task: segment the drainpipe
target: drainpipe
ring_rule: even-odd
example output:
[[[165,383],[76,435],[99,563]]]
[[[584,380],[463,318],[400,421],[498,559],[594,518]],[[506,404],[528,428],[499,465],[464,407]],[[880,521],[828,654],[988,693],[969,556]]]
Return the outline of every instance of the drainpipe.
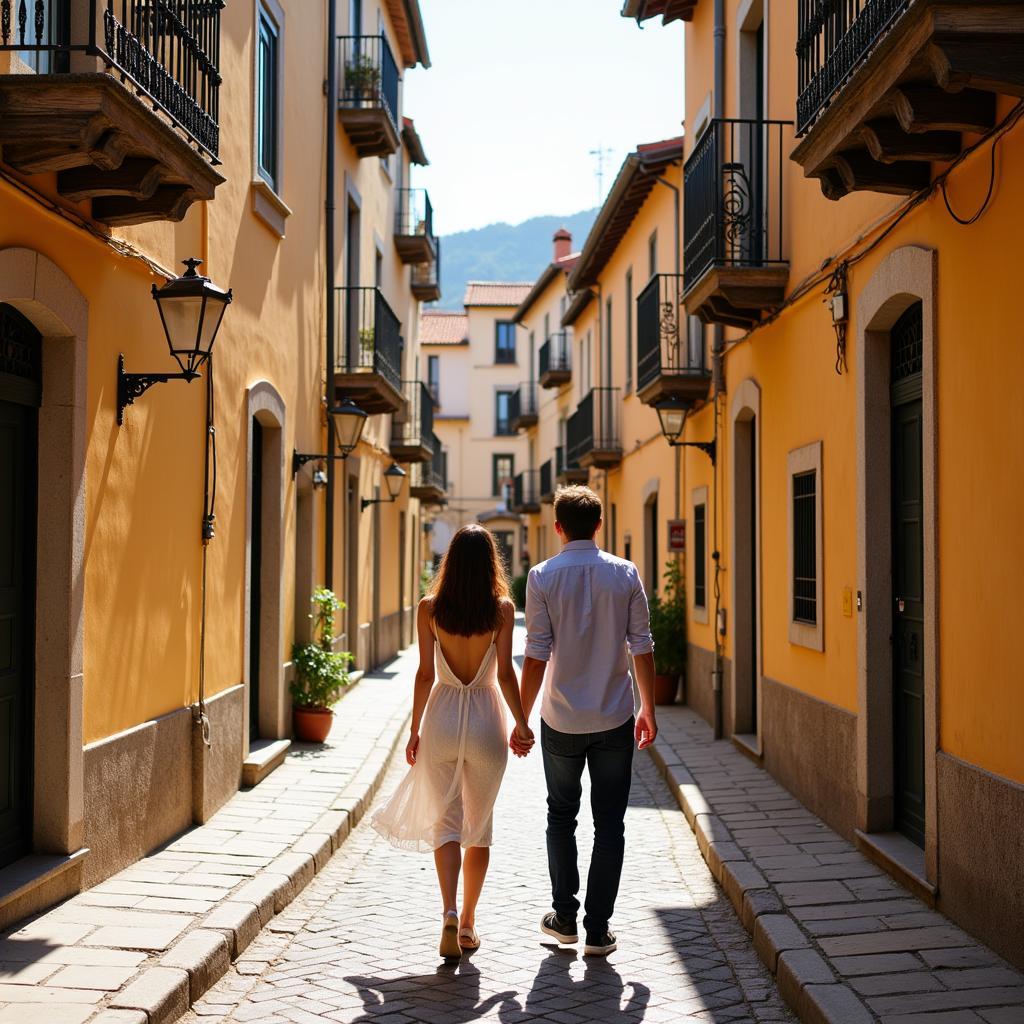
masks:
[[[714,739],[721,739],[723,735],[724,706],[723,691],[723,648],[725,631],[723,611],[720,606],[720,553],[718,547],[718,525],[719,513],[718,488],[719,458],[713,468],[714,495],[713,546],[715,609],[714,627],[715,631],[715,654],[713,676],[714,718]],[[713,115],[715,119],[725,118],[725,71],[726,43],[725,0],[714,0],[714,60]],[[712,360],[713,376],[714,437],[718,451],[718,412],[720,395],[725,393],[724,362],[724,342],[722,326],[716,323],[713,332]]]
[[[326,376],[327,409],[333,404],[333,369],[335,361],[335,307],[333,290],[335,259],[335,146],[337,87],[337,20],[335,0],[327,0],[327,46],[326,162],[325,234]],[[334,551],[334,522],[335,462],[333,458],[334,435],[328,410],[327,449],[327,480],[325,492],[326,509],[324,586],[332,590]]]

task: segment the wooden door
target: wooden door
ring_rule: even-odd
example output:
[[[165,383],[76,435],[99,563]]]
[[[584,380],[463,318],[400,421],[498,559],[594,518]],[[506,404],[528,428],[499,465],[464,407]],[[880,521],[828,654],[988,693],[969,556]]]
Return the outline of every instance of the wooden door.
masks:
[[[262,575],[263,505],[263,427],[254,417],[252,423],[251,469],[250,552],[249,609],[249,735],[251,741],[259,738],[259,719],[261,659]]]
[[[0,305],[0,868],[28,852],[31,844],[31,797],[32,791],[35,562],[36,524],[37,408],[40,398],[41,339],[33,325],[12,308]]]
[[[892,391],[892,511],[894,815],[895,828],[919,845],[924,846],[925,818],[923,505],[922,453],[923,449],[920,357],[921,305],[916,303],[894,326],[892,334],[893,358]]]

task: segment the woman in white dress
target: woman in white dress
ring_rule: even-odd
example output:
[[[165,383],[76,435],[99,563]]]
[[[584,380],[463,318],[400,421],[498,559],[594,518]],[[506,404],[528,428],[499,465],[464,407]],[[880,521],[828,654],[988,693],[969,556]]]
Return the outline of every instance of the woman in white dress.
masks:
[[[510,598],[507,575],[492,534],[480,525],[462,527],[453,537],[429,593],[419,604],[417,621],[420,661],[416,677],[410,738],[405,751],[410,770],[386,805],[372,816],[372,825],[398,848],[434,853],[444,912],[440,955],[453,958],[481,944],[475,928],[475,913],[487,871],[492,834],[492,812],[505,769],[510,739],[500,693],[513,717],[516,748],[526,753],[535,740],[524,716],[512,656],[514,606]],[[463,902],[460,916],[457,901],[460,869],[463,877]]]

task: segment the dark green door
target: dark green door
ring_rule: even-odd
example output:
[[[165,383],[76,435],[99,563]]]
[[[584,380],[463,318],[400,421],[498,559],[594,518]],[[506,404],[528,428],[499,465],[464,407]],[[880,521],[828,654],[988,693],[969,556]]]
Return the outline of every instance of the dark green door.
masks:
[[[249,734],[251,742],[259,738],[259,686],[261,670],[260,648],[261,644],[262,535],[263,477],[263,431],[259,421],[252,418],[250,546],[249,617]]]
[[[919,846],[924,846],[925,820],[923,512],[921,362],[921,305],[916,303],[897,323],[892,330],[892,428],[893,652],[894,821],[896,828]]]
[[[37,425],[41,340],[33,325],[12,308],[0,304],[0,866],[8,865],[30,849],[31,819],[32,708],[33,697]]]

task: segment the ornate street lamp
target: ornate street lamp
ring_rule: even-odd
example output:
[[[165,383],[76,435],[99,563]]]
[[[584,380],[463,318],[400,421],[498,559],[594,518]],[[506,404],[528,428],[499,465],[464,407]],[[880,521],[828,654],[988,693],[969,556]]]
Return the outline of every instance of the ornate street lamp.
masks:
[[[195,271],[203,261],[191,258],[183,261],[187,271],[180,277],[169,281],[159,289],[153,284],[152,294],[157,305],[170,353],[181,369],[180,373],[129,374],[124,371],[124,355],[119,355],[117,384],[118,424],[122,425],[124,409],[155,384],[180,379],[190,382],[200,377],[199,369],[208,361],[227,306],[232,300],[232,289],[225,291]]]
[[[365,510],[369,506],[381,503],[393,503],[399,495],[406,473],[397,463],[393,464],[382,474],[389,494],[388,498],[361,498],[361,510]]]
[[[710,458],[712,465],[716,463],[716,440],[708,442],[688,442],[681,439],[690,410],[690,404],[677,397],[672,397],[656,404],[655,408],[658,414],[663,435],[671,447],[695,447],[702,451]]]
[[[332,454],[301,453],[293,450],[293,477],[306,462],[333,459],[345,460],[358,445],[369,415],[350,399],[346,398],[338,405],[328,410],[331,431],[333,431],[338,451]]]

